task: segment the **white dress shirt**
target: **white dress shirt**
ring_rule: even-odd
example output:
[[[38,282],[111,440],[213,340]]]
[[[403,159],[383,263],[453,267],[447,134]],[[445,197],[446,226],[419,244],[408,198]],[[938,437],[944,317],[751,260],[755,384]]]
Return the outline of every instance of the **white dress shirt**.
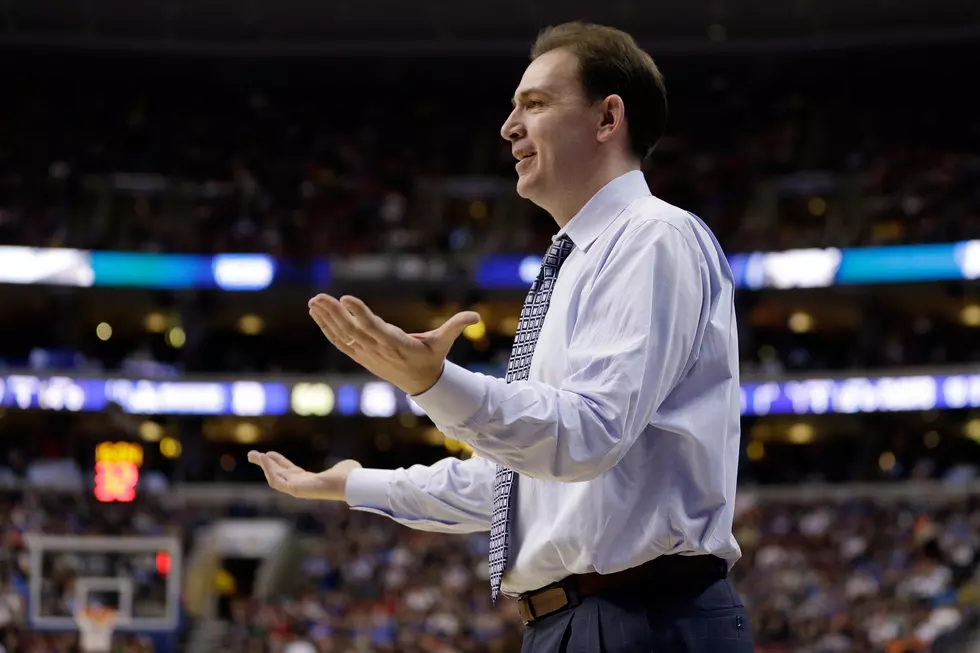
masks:
[[[732,273],[717,240],[697,217],[652,196],[641,172],[635,170],[608,183],[556,236],[566,233],[575,245],[561,269],[533,357],[529,380],[512,382],[472,372],[447,361],[442,377],[431,389],[413,398],[447,437],[468,443],[479,454],[468,460],[449,458],[432,465],[395,470],[354,470],[346,485],[346,499],[353,508],[377,512],[416,529],[459,533],[490,530],[495,464],[518,471],[515,523],[503,591],[510,596],[536,589],[573,574],[619,572],[665,554],[715,554],[732,564],[742,555],[732,533],[740,434],[738,356]]]

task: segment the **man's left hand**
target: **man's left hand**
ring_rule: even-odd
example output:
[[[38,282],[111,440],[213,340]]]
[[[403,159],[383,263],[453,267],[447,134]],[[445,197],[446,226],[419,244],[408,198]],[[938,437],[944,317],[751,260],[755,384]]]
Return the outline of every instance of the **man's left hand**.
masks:
[[[360,300],[351,296],[343,296],[339,300],[329,295],[319,294],[311,299],[308,304],[311,316],[331,343],[370,372],[398,387],[410,395],[420,394],[433,386],[441,376],[445,359],[453,343],[466,327],[478,323],[481,317],[471,310],[457,313],[437,329],[423,333],[410,334],[380,319]]]

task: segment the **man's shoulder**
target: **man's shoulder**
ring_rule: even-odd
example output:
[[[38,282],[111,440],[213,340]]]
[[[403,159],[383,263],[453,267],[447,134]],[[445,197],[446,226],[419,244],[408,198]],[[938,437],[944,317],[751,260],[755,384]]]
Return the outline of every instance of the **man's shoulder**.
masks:
[[[710,235],[710,230],[693,213],[665,201],[655,196],[649,195],[638,199],[627,210],[621,235],[644,232],[649,233],[663,229],[675,232],[696,249],[703,249],[704,236]]]
[[[665,201],[653,195],[649,195],[638,199],[631,207],[627,219],[637,225],[647,223],[665,223],[679,228],[686,227],[698,223],[698,219],[689,211]]]
[[[711,230],[697,215],[654,196],[645,196],[632,203],[625,213],[623,222],[614,240],[608,244],[612,250],[623,248],[629,251],[631,256],[636,254],[655,256],[661,247],[670,247],[674,244],[686,243],[689,252],[700,259],[720,279],[728,279],[727,283],[733,283],[733,276],[724,251]]]

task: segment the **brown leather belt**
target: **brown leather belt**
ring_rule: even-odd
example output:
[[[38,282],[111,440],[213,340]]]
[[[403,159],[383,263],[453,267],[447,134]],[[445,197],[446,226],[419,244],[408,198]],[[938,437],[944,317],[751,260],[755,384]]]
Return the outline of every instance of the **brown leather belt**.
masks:
[[[649,584],[652,591],[680,591],[699,582],[709,582],[727,577],[728,564],[718,557],[709,555],[693,556],[668,555],[656,558],[637,567],[611,574],[590,573],[570,576],[549,586],[522,594],[518,599],[518,612],[526,625],[563,609],[577,606],[583,598],[600,594],[613,589]]]

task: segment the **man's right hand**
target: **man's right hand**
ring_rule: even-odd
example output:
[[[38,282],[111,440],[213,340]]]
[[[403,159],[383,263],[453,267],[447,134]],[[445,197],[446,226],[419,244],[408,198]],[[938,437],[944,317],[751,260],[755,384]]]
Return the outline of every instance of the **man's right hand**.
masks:
[[[248,460],[261,467],[271,488],[297,498],[317,500],[345,501],[347,478],[351,470],[362,467],[356,460],[343,460],[329,469],[319,473],[312,473],[299,467],[277,452],[262,453],[257,451],[249,451]]]

